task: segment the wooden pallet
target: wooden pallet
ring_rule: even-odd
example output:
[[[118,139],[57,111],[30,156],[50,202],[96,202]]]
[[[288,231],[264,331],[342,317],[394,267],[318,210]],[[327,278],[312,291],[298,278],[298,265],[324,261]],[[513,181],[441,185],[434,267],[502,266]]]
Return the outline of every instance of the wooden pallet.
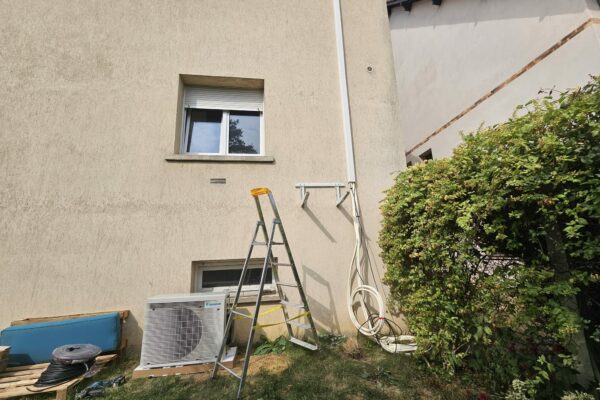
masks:
[[[143,378],[153,378],[163,376],[196,374],[211,371],[215,365],[212,363],[196,364],[177,365],[166,367],[137,367],[133,372],[132,379]],[[234,366],[237,347],[231,347],[222,361],[224,365],[229,368],[233,368]]]
[[[41,317],[25,318],[20,320],[12,321],[10,325],[13,326],[28,325],[28,324],[44,322],[53,322],[85,317],[97,316],[115,313],[115,312],[119,314],[121,320],[124,321],[128,318],[130,313],[129,310],[121,310],[119,311],[109,311],[99,312],[83,313],[46,317]]]
[[[10,349],[10,346],[0,346],[0,359],[8,358],[9,353]]]
[[[10,348],[10,346],[0,346],[0,372],[3,372],[6,368],[8,364],[8,359]]]
[[[48,388],[48,389],[39,391],[39,389],[32,386],[49,364],[45,363],[32,365],[8,368],[0,374],[0,399],[5,399],[14,397],[25,396],[41,393],[49,393],[56,392],[56,400],[66,400],[68,390],[85,378],[81,377],[68,381],[58,386]],[[101,368],[117,357],[115,354],[97,356],[95,365]],[[35,392],[29,390],[35,390]]]

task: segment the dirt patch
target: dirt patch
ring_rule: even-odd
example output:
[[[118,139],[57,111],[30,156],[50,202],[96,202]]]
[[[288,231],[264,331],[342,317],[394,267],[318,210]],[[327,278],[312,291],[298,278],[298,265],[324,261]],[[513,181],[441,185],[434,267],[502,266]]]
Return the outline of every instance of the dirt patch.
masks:
[[[248,370],[248,376],[253,376],[258,374],[259,372],[264,371],[271,374],[277,374],[282,372],[287,369],[290,365],[288,357],[286,354],[266,354],[268,355],[252,356]],[[210,372],[206,372],[190,375],[188,376],[197,381],[204,381],[210,378]],[[243,365],[243,357],[237,360],[233,369],[236,373],[241,374]],[[220,369],[219,376],[230,376],[227,372]]]
[[[286,354],[266,354],[268,355],[254,356],[251,358],[248,373],[250,376],[258,374],[261,370],[271,374],[277,374],[282,372],[287,369],[290,365],[288,357]],[[239,361],[239,366],[241,367],[243,361]]]
[[[364,356],[364,351],[360,346],[357,340],[353,338],[348,338],[342,346],[342,350],[344,354],[353,359],[358,360],[362,359]]]

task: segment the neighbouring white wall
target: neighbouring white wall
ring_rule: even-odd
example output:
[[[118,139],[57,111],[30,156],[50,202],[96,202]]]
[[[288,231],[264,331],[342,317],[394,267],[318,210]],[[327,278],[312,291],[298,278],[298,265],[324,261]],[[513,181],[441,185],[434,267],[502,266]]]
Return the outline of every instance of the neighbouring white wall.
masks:
[[[400,105],[401,130],[405,138],[405,148],[414,156],[432,148],[434,158],[449,156],[460,141],[460,131],[474,131],[482,124],[489,125],[504,121],[511,116],[516,106],[536,97],[540,89],[555,87],[560,90],[582,85],[589,80],[589,74],[600,74],[600,28],[598,24],[592,25],[555,52],[423,145],[414,148],[417,144],[464,110],[590,18],[600,15],[596,0],[446,0],[439,8],[425,1],[414,4],[411,14],[395,7],[390,18],[390,24]]]

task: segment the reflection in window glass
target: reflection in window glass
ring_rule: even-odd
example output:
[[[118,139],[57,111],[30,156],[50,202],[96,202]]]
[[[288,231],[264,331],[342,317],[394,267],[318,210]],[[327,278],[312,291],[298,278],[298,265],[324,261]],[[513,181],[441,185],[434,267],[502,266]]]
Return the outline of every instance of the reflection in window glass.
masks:
[[[229,118],[229,137],[228,152],[234,154],[259,154],[260,150],[260,112],[251,112],[231,111]]]
[[[221,132],[222,110],[217,110],[189,109],[188,112],[190,117],[189,124],[187,153],[220,153],[220,138]]]

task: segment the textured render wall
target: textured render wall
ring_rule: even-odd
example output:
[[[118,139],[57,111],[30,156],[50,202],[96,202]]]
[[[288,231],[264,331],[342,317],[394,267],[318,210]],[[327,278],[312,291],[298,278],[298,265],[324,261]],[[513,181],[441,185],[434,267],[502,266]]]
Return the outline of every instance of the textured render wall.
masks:
[[[401,129],[404,134],[407,151],[512,75],[591,17],[598,17],[598,2],[587,0],[496,0],[488,1],[454,0],[445,2],[439,8],[425,2],[417,3],[410,14],[394,9],[390,22],[399,96],[401,100]],[[415,149],[411,154],[418,155],[431,147],[434,158],[448,156],[460,141],[460,131],[470,132],[477,129],[482,123],[489,125],[503,121],[510,117],[516,106],[536,97],[540,88],[572,88],[587,82],[590,74],[600,74],[600,38],[597,25],[592,25],[562,47],[425,144]]]
[[[323,0],[295,2],[263,0],[229,3],[218,0],[107,1],[93,0],[39,2],[32,0],[5,0],[0,3],[0,241],[0,327],[17,318],[128,308],[134,312],[126,331],[139,344],[145,298],[157,294],[189,292],[192,260],[244,258],[256,217],[249,188],[268,185],[275,193],[318,327],[322,330],[353,331],[345,312],[345,277],[354,244],[349,201],[336,210],[333,190],[313,190],[306,211],[298,206],[297,182],[346,181],[332,4]],[[360,194],[369,238],[375,242],[379,225],[379,202],[392,177],[405,164],[399,128],[389,27],[384,2],[342,1]],[[176,126],[179,74],[228,76],[264,79],[266,154],[276,158],[275,164],[169,163],[164,158],[173,153]],[[227,178],[227,185],[210,185],[210,178]]]

